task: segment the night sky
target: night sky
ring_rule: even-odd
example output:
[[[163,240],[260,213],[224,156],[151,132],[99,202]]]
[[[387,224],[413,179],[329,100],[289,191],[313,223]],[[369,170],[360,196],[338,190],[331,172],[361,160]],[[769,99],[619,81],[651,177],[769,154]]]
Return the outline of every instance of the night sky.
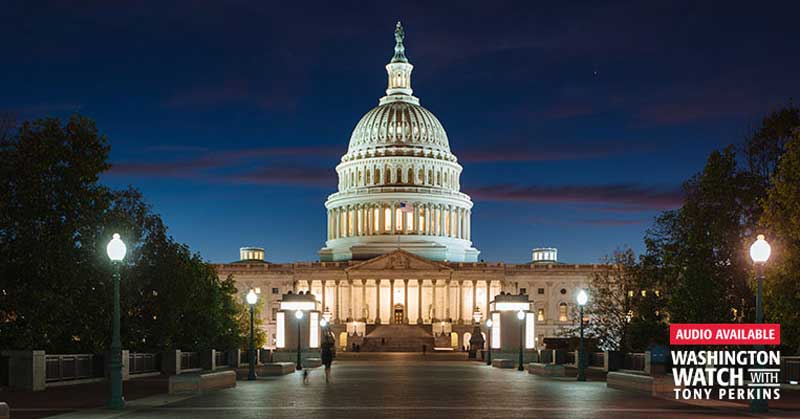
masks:
[[[337,188],[335,166],[346,151],[352,129],[363,114],[376,105],[386,86],[385,65],[393,54],[395,21],[402,20],[406,33],[406,54],[415,66],[412,81],[416,97],[443,122],[453,151],[464,168],[461,188],[473,197],[473,241],[486,261],[527,262],[532,247],[558,246],[560,261],[591,263],[624,244],[641,252],[643,235],[658,212],[681,205],[680,183],[700,169],[711,150],[741,140],[765,113],[798,98],[800,90],[799,2],[586,2],[552,2],[534,7],[533,2],[359,2],[283,2],[194,1],[188,2],[69,2],[5,1],[0,9],[0,110],[13,112],[21,120],[48,115],[66,117],[76,111],[93,118],[111,143],[113,168],[101,181],[113,187],[137,186],[167,223],[173,236],[215,263],[236,260],[240,245],[265,246],[268,260],[277,262],[315,260],[326,235],[324,199]]]

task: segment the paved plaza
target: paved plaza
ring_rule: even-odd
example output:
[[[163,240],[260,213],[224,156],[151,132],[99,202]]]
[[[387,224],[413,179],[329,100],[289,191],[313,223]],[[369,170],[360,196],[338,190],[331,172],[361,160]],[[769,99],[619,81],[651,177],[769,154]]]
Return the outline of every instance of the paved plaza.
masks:
[[[96,419],[113,417],[130,418],[369,418],[673,418],[709,418],[748,417],[745,408],[724,409],[694,406],[608,388],[604,381],[579,383],[569,378],[545,378],[514,370],[502,370],[467,361],[436,361],[430,354],[426,360],[420,355],[386,354],[382,360],[352,360],[335,362],[332,383],[326,385],[322,369],[311,370],[309,384],[303,384],[301,373],[278,377],[262,378],[255,382],[239,381],[236,388],[216,391],[195,397],[152,396],[133,401],[125,412],[113,412],[102,409],[76,411],[59,417]],[[800,417],[800,412],[784,411],[771,412],[777,417]]]

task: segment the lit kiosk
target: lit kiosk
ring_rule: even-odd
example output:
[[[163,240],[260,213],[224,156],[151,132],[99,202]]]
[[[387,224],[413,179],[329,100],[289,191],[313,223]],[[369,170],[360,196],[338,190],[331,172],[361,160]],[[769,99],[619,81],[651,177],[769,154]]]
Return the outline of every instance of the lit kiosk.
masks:
[[[305,361],[309,358],[320,358],[321,331],[320,322],[323,317],[314,294],[301,292],[297,294],[290,292],[282,296],[280,303],[280,308],[276,315],[277,328],[276,333],[276,350],[273,357],[273,362],[296,362],[296,369],[301,369]]]
[[[491,336],[488,340],[491,344],[493,366],[511,368],[515,366],[520,370],[524,369],[523,365],[533,361],[535,352],[535,321],[534,314],[530,309],[531,303],[525,294],[516,295],[501,293],[495,297],[494,301],[490,301],[490,310],[489,317],[492,325],[490,329]]]

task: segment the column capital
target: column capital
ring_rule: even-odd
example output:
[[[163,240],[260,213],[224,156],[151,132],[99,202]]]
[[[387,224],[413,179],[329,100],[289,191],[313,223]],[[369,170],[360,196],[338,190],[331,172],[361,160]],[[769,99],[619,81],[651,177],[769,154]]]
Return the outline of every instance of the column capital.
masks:
[[[406,285],[407,283],[408,285],[409,279],[403,279],[403,281]]]

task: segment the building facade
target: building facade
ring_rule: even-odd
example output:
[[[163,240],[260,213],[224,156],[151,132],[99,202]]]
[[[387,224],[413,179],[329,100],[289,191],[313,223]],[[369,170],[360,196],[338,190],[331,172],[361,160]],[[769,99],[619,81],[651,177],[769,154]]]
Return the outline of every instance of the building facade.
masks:
[[[457,348],[468,346],[475,318],[484,318],[495,296],[501,293],[527,294],[535,317],[537,346],[541,346],[544,337],[556,336],[559,329],[573,324],[570,308],[579,289],[587,285],[593,273],[605,267],[594,265],[570,265],[558,263],[555,248],[533,249],[531,264],[515,264],[478,262],[479,251],[473,247],[471,239],[471,213],[473,204],[469,196],[460,191],[461,166],[450,150],[447,134],[438,119],[420,104],[411,87],[412,65],[405,55],[404,34],[399,22],[396,29],[394,54],[387,66],[388,88],[376,107],[365,114],[353,130],[348,149],[336,169],[339,177],[338,190],[327,198],[327,238],[318,262],[272,263],[264,261],[264,249],[248,247],[240,250],[240,261],[216,266],[221,278],[232,274],[243,293],[252,288],[259,292],[264,305],[263,320],[270,337],[269,346],[276,345],[277,319],[281,296],[286,293],[309,292],[315,296],[343,348],[359,341],[382,325],[414,326],[436,338],[436,345]]]

